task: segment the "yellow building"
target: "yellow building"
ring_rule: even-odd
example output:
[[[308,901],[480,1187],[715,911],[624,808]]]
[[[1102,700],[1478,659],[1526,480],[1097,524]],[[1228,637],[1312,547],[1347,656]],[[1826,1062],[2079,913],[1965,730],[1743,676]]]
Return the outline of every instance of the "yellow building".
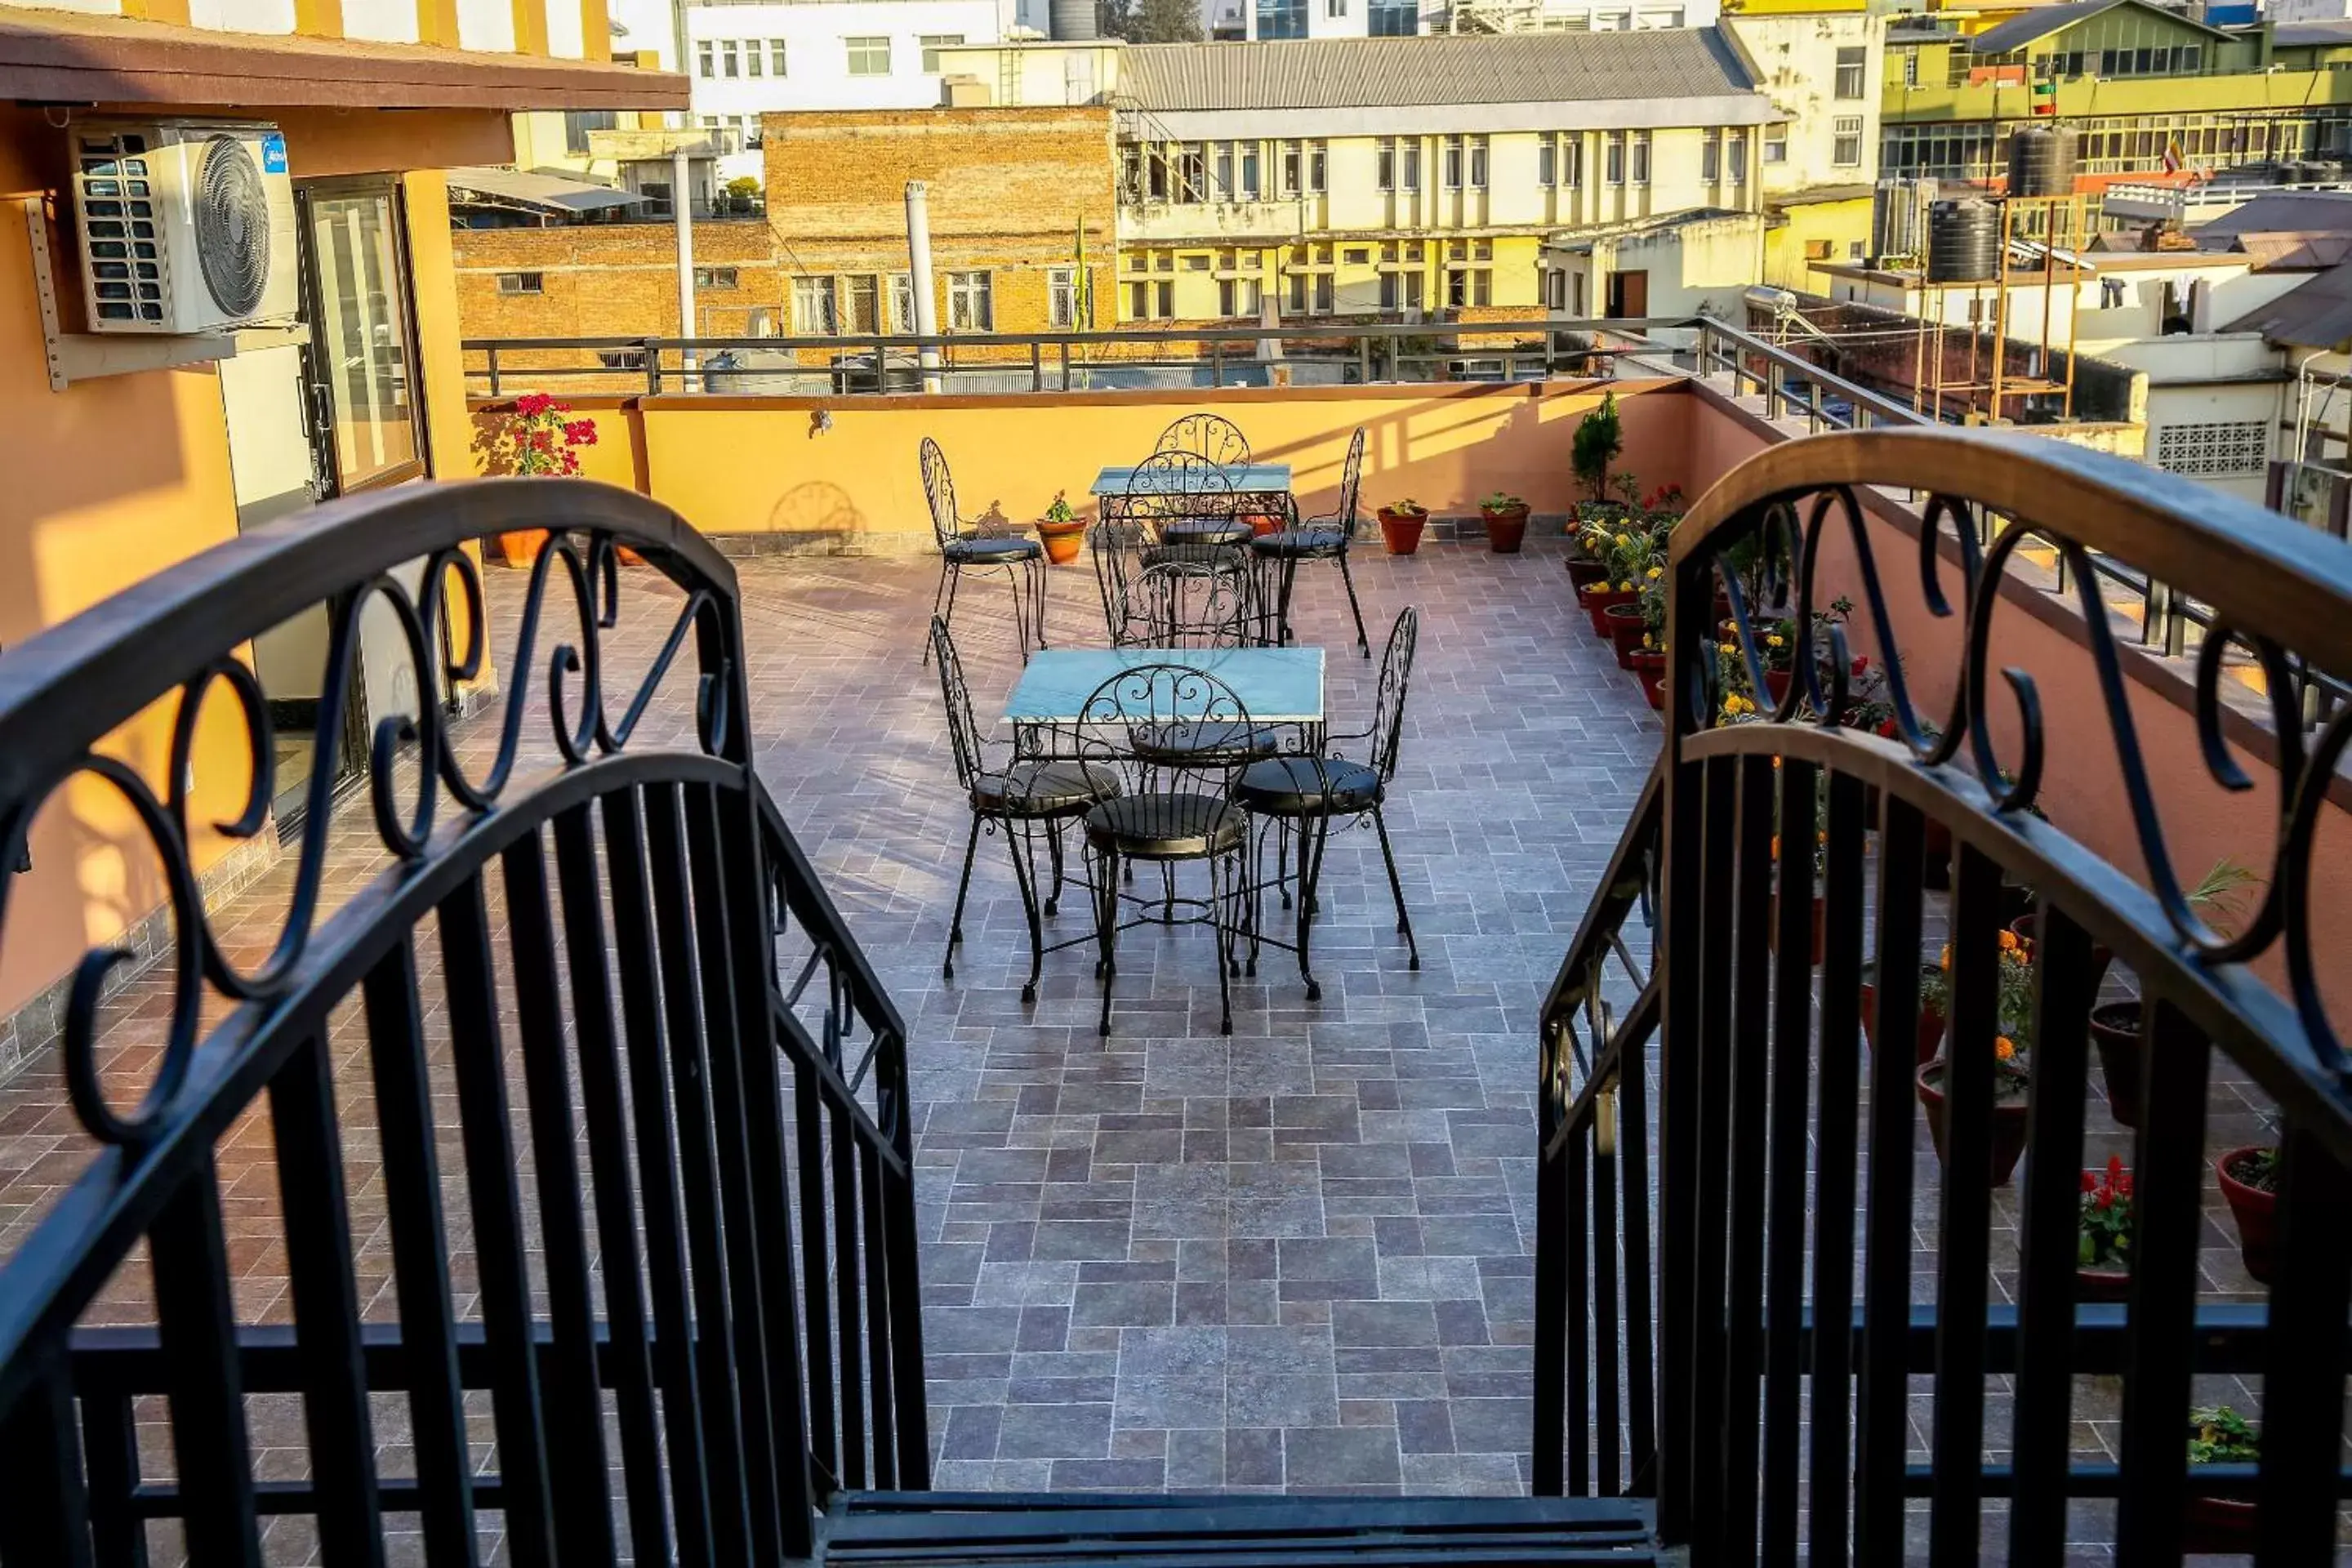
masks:
[[[1887,18],[1828,0],[1763,0],[1726,17],[1722,26],[1776,111],[1763,135],[1760,174],[1767,218],[1763,280],[1795,290],[1817,288],[1811,269],[1827,262],[1857,259],[1867,250],[1871,220],[1871,195],[1878,166]]]
[[[10,239],[0,247],[0,421],[16,461],[0,507],[0,645],[12,648],[166,566],[335,496],[474,472],[473,429],[465,403],[445,169],[509,162],[517,109],[655,110],[686,101],[684,81],[609,64],[603,0],[342,0],[342,4],[87,0],[74,11],[0,8],[0,186],[11,194]],[[0,960],[0,1076],[48,1043],[72,970],[91,944],[168,942],[161,871],[129,806],[101,785],[63,787],[30,825],[28,868],[7,870],[11,942]],[[217,690],[194,727],[191,854],[210,894],[239,884],[275,857],[276,831],[233,838],[206,825],[241,818],[253,780],[247,726]],[[281,739],[318,723],[327,627],[322,609],[260,638],[246,654]],[[390,612],[362,628],[359,736],[421,700]],[[127,722],[103,747],[167,795],[174,714],[165,703]],[[198,225],[172,219],[172,191],[185,184],[247,237],[233,271],[197,265]],[[270,791],[278,825],[300,805],[308,779],[282,766]],[[363,772],[366,744],[337,765]],[[307,743],[279,752],[307,768]]]
[[[1118,55],[1118,313],[1122,323],[1259,319],[1268,300],[1286,320],[1447,312],[1490,319],[1533,316],[1545,307],[1542,246],[1562,231],[1603,230],[1687,212],[1758,212],[1762,132],[1775,114],[1730,39],[1716,28],[1130,47]]]

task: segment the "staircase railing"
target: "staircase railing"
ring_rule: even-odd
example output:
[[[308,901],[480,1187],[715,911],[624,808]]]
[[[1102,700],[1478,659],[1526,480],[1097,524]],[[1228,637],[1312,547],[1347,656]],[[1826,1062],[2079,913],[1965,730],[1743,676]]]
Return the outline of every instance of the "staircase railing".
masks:
[[[121,952],[95,946],[78,970],[61,1047],[68,1098],[95,1152],[0,1268],[0,1565],[144,1564],[149,1521],[167,1521],[192,1562],[257,1563],[265,1520],[303,1515],[328,1562],[383,1562],[386,1515],[415,1515],[431,1563],[769,1562],[806,1554],[834,1486],[926,1483],[903,1026],[752,770],[740,623],[732,568],[673,513],[630,493],[573,481],[517,480],[407,491],[323,508],[203,554],[0,656],[0,863],[14,864],[44,804],[110,790],[162,871],[171,937],[168,1008],[151,1024],[101,1004]],[[272,875],[287,914],[260,944],[216,926],[199,896],[194,843],[268,832],[278,741],[246,650],[253,637],[323,605],[328,637],[301,841]],[[331,791],[371,617],[388,614],[422,705],[372,718],[372,845],[338,839],[337,854],[391,865],[330,908]],[[551,529],[498,668],[505,710],[451,732],[441,697],[489,683],[492,621],[468,542],[520,529]],[[220,759],[223,732],[248,762],[226,806],[191,798],[193,758]],[[254,1244],[281,1247],[285,1299],[241,1299]],[[405,1405],[404,1442],[385,1445],[381,1394]],[[622,626],[622,585],[644,585],[647,621]],[[168,744],[126,727],[155,707]],[[267,1402],[299,1394],[299,1426]],[[623,573],[622,544],[654,569]]]
[[[1598,991],[1586,977],[1621,926],[1649,826],[1637,816],[1548,1015],[1543,1190],[1574,1295],[1583,1141],[1606,1124],[1607,1066],[1630,1096],[1637,1029],[1654,998],[1660,1017],[1657,1490],[1662,1531],[1702,1562],[1895,1563],[1920,1529],[1936,1565],[1979,1562],[1989,1500],[2006,1500],[2009,1562],[2059,1563],[2076,1499],[2111,1499],[2120,1561],[2179,1563],[2193,1498],[2252,1501],[2262,1563],[2330,1562],[2338,1538],[2352,1249],[2352,1069],[2328,1007],[2342,997],[2314,853],[2352,731],[2342,711],[2306,739],[2294,711],[2289,655],[2338,679],[2352,671],[2352,551],[2282,518],[2134,464],[2033,437],[1890,429],[1784,444],[1736,468],[1677,528],[1673,541],[1658,963],[1570,1099],[1555,1029]],[[2005,564],[2026,543],[2058,553],[2084,585],[2091,550],[2197,589],[2214,612],[2191,714],[2208,779],[2159,776],[2133,663],[2091,588],[2070,631],[2001,590]],[[2107,952],[2137,976],[2138,1091],[2127,1297],[2120,1307],[2082,1301],[2077,1272],[2092,1010]],[[2200,1261],[2210,1068],[2225,1058],[2276,1108],[2278,1248],[2264,1306],[2204,1297]],[[2247,826],[2266,882],[2224,931],[2187,888],[2159,804],[2178,786],[2242,795],[2263,746],[2276,792]],[[2189,1465],[2192,1378],[2225,1371],[2259,1378],[2260,1462]],[[2055,769],[2114,778],[2138,864],[2115,865],[2035,813]],[[1921,1011],[1923,968],[1949,989],[1938,1096],[1941,1174],[1914,1177],[1922,1102],[1909,1024]],[[1869,515],[1869,486],[1930,496],[1916,543],[1917,603],[1897,604],[1880,556],[1904,531]],[[1995,1133],[2022,1094],[2025,1161],[2013,1265],[1993,1237]],[[1790,605],[1766,610],[1738,570],[1781,539],[1795,569]],[[1883,734],[1853,726],[1854,653],[1885,672]],[[2258,746],[2221,690],[2242,673],[2273,709]],[[2096,1415],[2118,1433],[2114,1462],[2074,1454],[2070,1421]],[[1835,584],[1860,605],[1807,657]],[[2026,889],[2037,941],[2014,947],[2007,888]],[[2087,1411],[2089,1372],[2121,1374],[2116,1407]],[[1772,698],[1773,636],[1798,649],[1783,697]],[[1877,1050],[1864,1051],[1864,981],[1874,982]],[[1942,676],[1953,697],[1932,719],[1919,692]],[[1992,1300],[1996,1262],[2014,1278],[2015,1307]],[[1540,1298],[1556,1331],[1564,1292],[1557,1281]],[[1980,511],[2013,521],[1979,546]],[[1928,1434],[1926,1462],[1910,1458],[1914,1420]],[[1570,1409],[1568,1481],[1581,1479]],[[1945,647],[1919,632],[1957,616]],[[2003,966],[2028,964],[2023,1003]],[[1627,1110],[1618,1146],[1642,1149]],[[1935,1238],[1922,1276],[1915,1236]]]

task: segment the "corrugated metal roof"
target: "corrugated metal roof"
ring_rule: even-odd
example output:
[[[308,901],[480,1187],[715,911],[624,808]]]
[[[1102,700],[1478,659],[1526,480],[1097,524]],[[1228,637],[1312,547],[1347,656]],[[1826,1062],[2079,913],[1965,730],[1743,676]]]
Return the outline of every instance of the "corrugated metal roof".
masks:
[[[2125,4],[2211,37],[2227,37],[2231,35],[2177,13],[2145,4],[2145,0],[2077,0],[2074,3],[2046,5],[2000,24],[1974,37],[1970,41],[1971,53],[1981,56],[2005,53]]]
[[[1159,112],[1415,107],[1611,100],[1685,99],[1750,92],[1756,85],[1717,28],[1481,36],[1129,46],[1121,53],[1120,94],[1141,109]]]
[[[2258,195],[2230,212],[2195,228],[2191,233],[2200,248],[2227,248],[2216,242],[2251,234],[2296,234],[2352,233],[2352,192],[2273,190]]]
[[[2345,263],[2320,274],[2298,288],[2258,308],[2222,328],[2223,331],[2260,331],[2271,342],[2297,347],[2332,348],[2352,339],[2352,263]]]
[[[644,199],[640,195],[609,187],[526,172],[486,167],[462,167],[446,170],[447,183],[453,191],[472,192],[551,211],[574,214],[636,205]]]

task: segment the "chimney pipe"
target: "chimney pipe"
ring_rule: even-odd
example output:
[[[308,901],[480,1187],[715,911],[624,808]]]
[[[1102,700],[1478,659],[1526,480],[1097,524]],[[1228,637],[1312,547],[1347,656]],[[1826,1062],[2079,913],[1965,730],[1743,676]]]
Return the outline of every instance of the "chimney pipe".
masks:
[[[909,180],[904,190],[915,332],[921,338],[929,340],[939,331],[934,300],[926,182]],[[941,389],[939,350],[936,344],[926,340],[918,350],[925,393],[937,395]],[[886,374],[886,368],[877,364],[877,379]]]

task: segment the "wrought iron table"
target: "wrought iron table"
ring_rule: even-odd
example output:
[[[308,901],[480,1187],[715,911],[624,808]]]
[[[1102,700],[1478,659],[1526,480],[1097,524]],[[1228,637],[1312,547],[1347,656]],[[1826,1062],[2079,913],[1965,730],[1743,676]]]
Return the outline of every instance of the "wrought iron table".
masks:
[[[1234,465],[1220,470],[1229,484],[1233,510],[1240,516],[1265,515],[1282,519],[1286,524],[1296,513],[1291,489],[1293,470],[1288,463],[1252,463]],[[1135,469],[1132,466],[1107,466],[1102,468],[1088,490],[1097,500],[1099,516],[1108,519],[1128,515],[1126,504]],[[1168,482],[1187,487],[1179,493],[1211,493],[1201,487],[1206,482],[1185,469],[1163,477]],[[1153,489],[1151,493],[1172,493],[1166,489]]]
[[[1028,738],[1022,731],[1050,726],[1076,727],[1088,699],[1122,670],[1153,665],[1178,665],[1213,674],[1234,691],[1255,725],[1298,725],[1304,751],[1319,750],[1325,721],[1325,650],[1318,646],[1276,647],[1200,648],[1133,647],[1040,650],[1028,663],[1006,700],[1003,721],[1013,727],[1016,743]]]

